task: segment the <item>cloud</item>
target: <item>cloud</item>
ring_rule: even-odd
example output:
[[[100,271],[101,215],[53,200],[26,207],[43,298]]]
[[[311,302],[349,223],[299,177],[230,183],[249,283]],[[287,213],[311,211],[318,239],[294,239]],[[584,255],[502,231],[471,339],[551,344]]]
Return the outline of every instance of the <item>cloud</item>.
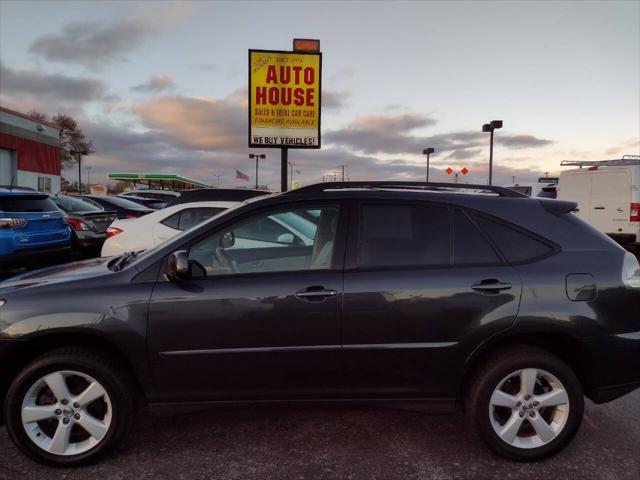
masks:
[[[411,133],[416,129],[429,127],[436,124],[436,120],[427,115],[412,113],[396,113],[394,108],[382,115],[369,115],[356,118],[345,128],[328,132],[324,136],[325,142],[368,154],[416,154],[422,151],[427,146],[435,148],[436,153],[460,151],[487,146],[487,137],[485,133],[474,131],[464,131],[428,136],[421,136]],[[498,143],[513,149],[522,148],[543,147],[553,141],[523,134],[514,135],[502,133],[496,138]],[[456,155],[466,155],[460,153]]]
[[[162,3],[162,7],[144,15],[117,22],[72,22],[65,25],[60,32],[43,34],[34,40],[29,48],[29,52],[50,61],[68,64],[79,64],[95,70],[100,70],[103,66],[116,62],[126,61],[126,54],[140,45],[147,38],[153,34],[171,25],[182,21],[191,13],[192,5],[185,2]]]
[[[125,53],[138,46],[149,33],[149,29],[143,24],[136,20],[130,20],[110,25],[98,22],[75,22],[65,25],[60,33],[48,33],[39,37],[30,45],[29,52],[53,62],[68,63],[76,63],[94,69],[98,69],[105,64],[125,60]]]
[[[141,84],[131,87],[131,90],[139,92],[148,92],[155,93],[167,90],[171,90],[175,88],[175,83],[170,75],[166,74],[161,75],[155,75],[151,77],[145,82]]]
[[[59,111],[79,111],[84,103],[103,100],[113,100],[114,96],[107,94],[106,86],[102,81],[91,78],[70,76],[59,74],[49,74],[38,70],[22,69],[16,69],[0,64],[0,95],[2,102],[24,111],[34,109],[51,113]]]
[[[171,144],[190,150],[201,150],[210,151],[246,149],[247,137],[247,115],[246,108],[243,104],[244,95],[233,94],[227,98],[215,99],[178,96],[167,96],[136,104],[132,110],[138,115],[144,127],[152,131],[160,133],[170,140]]]
[[[535,137],[531,135],[512,135],[503,136],[501,135],[496,137],[496,142],[497,144],[506,146],[513,149],[519,149],[536,147],[540,147],[548,145],[552,143],[552,141],[544,139],[540,139]]]
[[[345,100],[351,95],[347,92],[343,91],[336,91],[328,90],[324,89],[322,93],[322,109],[332,109],[339,110],[345,106]]]
[[[463,160],[473,158],[478,156],[483,152],[479,149],[461,149],[453,151],[444,158],[446,159]]]

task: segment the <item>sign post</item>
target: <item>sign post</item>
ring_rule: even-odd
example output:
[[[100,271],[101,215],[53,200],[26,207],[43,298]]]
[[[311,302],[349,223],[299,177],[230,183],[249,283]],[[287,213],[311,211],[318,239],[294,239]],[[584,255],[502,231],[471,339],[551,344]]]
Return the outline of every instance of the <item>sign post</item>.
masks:
[[[319,40],[304,40],[302,44],[294,39],[294,51],[258,50],[249,50],[249,85],[248,144],[249,148],[277,148],[281,150],[281,191],[288,190],[288,149],[293,148],[318,149],[321,145],[320,123],[321,117],[321,54],[319,50]],[[297,45],[304,50],[297,51]]]

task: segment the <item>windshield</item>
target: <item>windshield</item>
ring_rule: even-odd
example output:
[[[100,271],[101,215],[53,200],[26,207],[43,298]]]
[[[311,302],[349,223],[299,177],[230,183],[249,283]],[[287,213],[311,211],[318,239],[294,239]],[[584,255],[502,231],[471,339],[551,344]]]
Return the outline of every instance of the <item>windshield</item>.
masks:
[[[92,204],[88,203],[87,201],[67,196],[52,196],[51,199],[58,207],[66,212],[90,212],[101,211],[101,209]]]

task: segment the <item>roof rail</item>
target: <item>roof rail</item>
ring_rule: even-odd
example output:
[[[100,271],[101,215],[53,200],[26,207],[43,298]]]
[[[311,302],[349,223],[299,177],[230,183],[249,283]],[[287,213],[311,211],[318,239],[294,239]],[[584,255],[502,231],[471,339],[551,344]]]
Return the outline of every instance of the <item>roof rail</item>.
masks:
[[[304,193],[314,193],[323,192],[328,190],[347,189],[418,189],[428,191],[447,191],[464,189],[490,192],[505,197],[528,197],[526,195],[504,187],[473,184],[440,183],[432,182],[404,181],[348,181],[346,182],[326,182],[313,184],[285,192],[285,194]]]
[[[565,160],[561,162],[561,166],[576,166],[581,168],[584,166],[590,167],[597,166],[617,166],[640,165],[640,156],[629,155],[625,155],[620,159],[609,160],[589,161],[575,161]]]

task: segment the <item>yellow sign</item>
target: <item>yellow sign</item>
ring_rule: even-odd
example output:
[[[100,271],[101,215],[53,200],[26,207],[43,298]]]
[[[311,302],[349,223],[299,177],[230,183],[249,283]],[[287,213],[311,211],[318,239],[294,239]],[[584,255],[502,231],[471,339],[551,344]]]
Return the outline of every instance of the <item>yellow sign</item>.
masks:
[[[249,50],[249,147],[300,148],[320,148],[321,76],[321,54],[292,52]]]

